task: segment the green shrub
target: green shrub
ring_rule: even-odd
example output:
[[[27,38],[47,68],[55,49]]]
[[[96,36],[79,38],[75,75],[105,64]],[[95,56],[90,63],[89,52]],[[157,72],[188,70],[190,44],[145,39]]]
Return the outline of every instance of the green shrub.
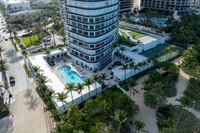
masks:
[[[30,71],[27,67],[25,63],[23,66],[26,73],[29,78],[32,78],[32,75]]]

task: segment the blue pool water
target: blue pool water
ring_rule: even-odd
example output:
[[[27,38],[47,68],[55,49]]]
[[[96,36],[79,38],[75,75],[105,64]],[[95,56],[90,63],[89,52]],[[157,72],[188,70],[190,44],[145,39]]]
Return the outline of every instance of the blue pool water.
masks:
[[[80,77],[76,72],[72,71],[71,72],[71,67],[67,66],[64,66],[60,67],[57,69],[59,73],[63,76],[65,80],[69,83],[72,82],[70,83],[75,83],[75,84],[79,83],[83,83],[83,79],[84,81],[85,77]]]
[[[167,19],[163,18],[157,18],[155,19],[156,23],[165,24],[165,23]]]

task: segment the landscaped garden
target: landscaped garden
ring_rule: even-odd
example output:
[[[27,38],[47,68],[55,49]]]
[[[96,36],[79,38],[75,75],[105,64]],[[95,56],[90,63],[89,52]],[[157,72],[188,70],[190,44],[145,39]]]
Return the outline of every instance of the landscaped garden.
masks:
[[[129,37],[126,33],[121,30],[119,30],[119,31],[125,39],[128,39]]]
[[[138,38],[146,35],[143,33],[132,30],[128,29],[129,28],[120,27],[119,29],[120,31],[124,30],[129,31],[128,34],[132,37]],[[126,33],[125,32],[125,34],[126,34]]]
[[[184,96],[188,98],[189,100],[189,106],[193,108],[198,111],[200,111],[200,80],[198,79],[192,78],[189,80],[189,84],[187,88],[184,92]]]
[[[182,60],[182,64],[180,66],[184,72],[185,72],[190,75],[192,75],[199,78],[200,74],[199,71],[200,73],[200,46],[196,46],[192,47],[192,48],[185,51],[184,50],[183,56],[186,57]]]
[[[20,37],[20,38],[23,42],[26,47],[30,47],[32,43],[32,47],[33,46],[41,45],[40,44],[39,40],[38,35],[34,35],[30,37],[29,36],[27,37]]]
[[[174,106],[170,105],[168,106],[160,107],[157,112],[157,118],[158,122],[157,122],[159,129],[161,132],[162,133],[194,133],[199,130],[200,124],[200,120],[193,115],[193,114],[182,108],[178,106]]]
[[[79,131],[92,133],[101,132],[114,132],[127,133],[131,131],[130,124],[129,125],[131,118],[132,118],[138,113],[139,109],[140,108],[119,89],[115,86],[112,87],[107,89],[93,98],[88,100],[80,105],[79,106],[69,105],[69,108],[65,110],[67,111],[60,117],[61,121],[58,125],[57,123],[56,131],[63,132],[72,133],[75,131]]]
[[[145,79],[143,90],[144,90],[144,101],[146,105],[154,108],[161,105],[164,105],[167,97],[172,97],[176,96],[177,92],[175,85],[178,79],[179,71],[179,70],[175,64],[171,62],[167,62],[162,65],[162,70],[166,71],[162,74],[156,71],[153,71],[149,72],[149,77],[146,81]]]
[[[158,59],[159,63],[160,62],[167,60],[167,59],[172,57],[178,54],[183,51],[184,51],[184,49],[180,47],[174,46],[173,44],[174,48],[173,49],[172,48],[170,52],[170,49],[168,50],[166,50],[166,48],[168,49],[170,45],[171,47],[173,45],[168,44],[161,44],[153,48],[148,50],[141,53],[140,54],[148,58],[149,58],[156,55],[156,54],[160,56]]]

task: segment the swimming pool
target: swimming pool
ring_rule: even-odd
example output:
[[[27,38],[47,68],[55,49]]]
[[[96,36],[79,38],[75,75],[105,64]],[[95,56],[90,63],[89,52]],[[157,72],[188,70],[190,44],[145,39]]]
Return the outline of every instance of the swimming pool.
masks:
[[[79,76],[76,72],[72,71],[71,72],[71,67],[67,66],[63,66],[61,67],[60,67],[57,69],[58,71],[69,84],[70,82],[73,83],[77,84],[78,83],[83,83],[83,80],[86,78],[84,77]]]
[[[156,23],[165,24],[165,22],[168,20],[165,18],[155,18],[155,21]]]

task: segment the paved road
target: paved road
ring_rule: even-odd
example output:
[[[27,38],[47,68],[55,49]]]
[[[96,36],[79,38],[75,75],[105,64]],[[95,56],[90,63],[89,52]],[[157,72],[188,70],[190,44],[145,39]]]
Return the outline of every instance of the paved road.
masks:
[[[10,132],[17,133],[46,133],[50,132],[48,129],[46,121],[47,118],[44,113],[43,108],[44,105],[42,101],[38,95],[35,90],[35,86],[33,82],[32,83],[33,79],[29,79],[26,74],[23,68],[23,60],[19,60],[20,53],[15,52],[14,48],[9,40],[7,41],[3,40],[0,44],[5,50],[3,53],[3,59],[7,59],[8,63],[7,64],[9,67],[7,74],[15,77],[16,83],[12,86],[11,86],[10,90],[13,95],[12,103],[10,106],[10,110],[11,114],[14,114],[14,118],[10,117],[4,117],[6,118],[0,120],[0,133],[6,133]],[[2,40],[2,36],[4,36],[4,38],[9,38],[9,34],[0,30],[0,36],[1,34],[0,40]],[[8,129],[7,130],[6,125],[10,125]],[[0,24],[0,28],[2,28],[1,22]],[[11,126],[11,122],[13,122],[13,126]]]

